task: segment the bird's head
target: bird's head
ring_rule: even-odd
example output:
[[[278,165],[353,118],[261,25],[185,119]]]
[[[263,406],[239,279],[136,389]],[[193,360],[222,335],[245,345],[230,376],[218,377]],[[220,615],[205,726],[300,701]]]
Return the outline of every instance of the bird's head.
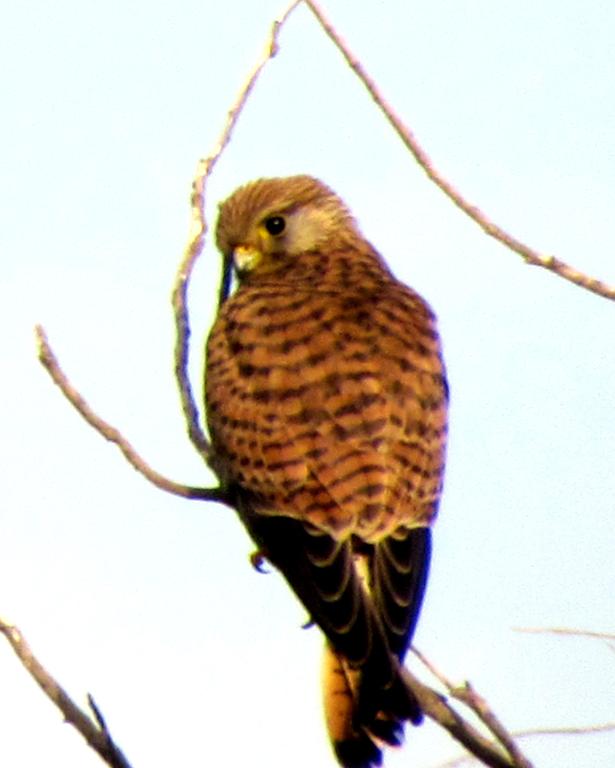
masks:
[[[286,266],[301,254],[311,252],[330,251],[360,237],[354,220],[341,199],[325,184],[307,175],[262,179],[243,185],[220,205],[216,237],[219,249],[228,258],[232,258],[238,277],[244,278],[251,274],[268,274]]]

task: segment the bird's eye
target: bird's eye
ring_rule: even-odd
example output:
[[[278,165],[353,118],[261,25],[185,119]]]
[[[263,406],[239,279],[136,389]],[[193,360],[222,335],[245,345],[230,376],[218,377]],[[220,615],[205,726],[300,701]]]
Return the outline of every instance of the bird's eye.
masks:
[[[280,235],[284,231],[286,224],[285,219],[281,216],[271,216],[266,219],[264,223],[265,227],[267,231],[270,235],[275,236]]]

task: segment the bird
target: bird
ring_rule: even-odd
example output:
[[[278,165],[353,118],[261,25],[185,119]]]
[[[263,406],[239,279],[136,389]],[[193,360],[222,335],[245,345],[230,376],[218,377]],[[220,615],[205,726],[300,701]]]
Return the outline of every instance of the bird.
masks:
[[[435,315],[425,299],[395,277],[378,251],[366,240],[345,202],[323,182],[308,175],[257,179],[242,186],[220,204],[216,232],[217,247],[234,272],[236,288],[221,306],[206,342],[205,404],[212,449],[211,465],[257,548],[258,555],[278,569],[325,638],[322,678],[324,717],[334,754],[343,768],[370,768],[381,765],[384,747],[401,745],[406,721],[418,725],[424,717],[419,702],[404,678],[403,667],[424,596],[432,550],[431,530],[442,494],[448,423],[448,386]]]

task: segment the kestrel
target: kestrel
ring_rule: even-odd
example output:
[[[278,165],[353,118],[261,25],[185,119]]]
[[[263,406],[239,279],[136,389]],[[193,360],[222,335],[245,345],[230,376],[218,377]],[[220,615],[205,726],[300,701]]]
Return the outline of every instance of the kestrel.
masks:
[[[395,278],[378,252],[365,240],[344,202],[325,184],[307,175],[260,180],[242,186],[221,205],[217,229],[218,248],[234,265],[239,287],[223,305],[207,343],[206,402],[215,468],[259,550],[282,574],[326,637],[323,681],[325,720],[337,759],[344,768],[366,768],[381,764],[381,746],[401,744],[405,720],[417,724],[423,719],[419,703],[402,679],[401,667],[412,637],[424,593],[431,552],[431,531],[442,490],[446,442],[448,389],[434,315],[424,299]]]

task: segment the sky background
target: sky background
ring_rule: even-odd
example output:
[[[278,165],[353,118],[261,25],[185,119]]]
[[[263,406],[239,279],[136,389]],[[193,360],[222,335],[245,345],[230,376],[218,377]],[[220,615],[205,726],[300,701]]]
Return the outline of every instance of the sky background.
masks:
[[[281,0],[49,2],[26,0],[4,8],[0,63],[3,117],[0,123],[0,248],[1,398],[0,615],[18,624],[42,660],[80,704],[91,691],[134,768],[169,766],[333,766],[320,709],[320,636],[300,629],[305,614],[278,575],[259,576],[249,565],[250,542],[231,510],[180,499],[154,489],[76,415],[36,361],[32,326],[42,322],[67,374],[96,410],[124,433],[155,468],[178,481],[204,486],[214,482],[186,437],[172,370],[173,324],[169,293],[188,232],[190,187],[198,158],[211,152],[227,112],[284,4]],[[615,305],[531,266],[483,234],[426,179],[306,9],[297,10],[281,36],[281,51],[265,73],[209,186],[208,213],[239,184],[256,177],[308,172],[337,189],[399,278],[423,293],[439,316],[452,393],[448,474],[435,541],[432,575],[415,644],[454,681],[471,680],[510,729],[587,725],[615,720],[615,655],[606,642],[516,633],[515,628],[561,626],[615,633]],[[323,0],[323,8],[440,169],[469,198],[518,238],[615,284],[615,8],[610,2],[437,0],[431,2]],[[28,678],[7,645],[0,643],[0,731],[3,764],[18,768],[44,764],[93,768],[102,764]],[[533,738],[523,744],[539,768],[606,768],[615,764],[615,732],[606,735]],[[191,283],[194,383],[200,387],[203,342],[214,310],[219,260],[210,243]],[[429,722],[386,758],[388,768],[434,768],[461,749]]]

